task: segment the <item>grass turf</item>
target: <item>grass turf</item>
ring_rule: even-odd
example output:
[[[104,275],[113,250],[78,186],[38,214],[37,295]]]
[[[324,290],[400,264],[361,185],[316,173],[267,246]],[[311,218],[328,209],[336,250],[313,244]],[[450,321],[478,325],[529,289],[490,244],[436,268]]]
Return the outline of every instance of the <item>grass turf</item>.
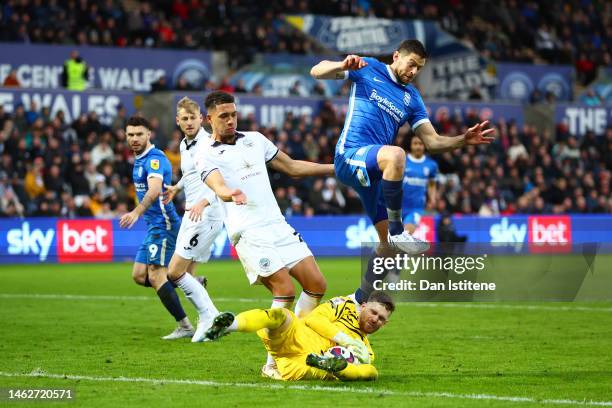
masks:
[[[138,287],[130,281],[130,264],[98,264],[94,265],[25,265],[0,267],[0,321],[3,327],[0,345],[0,388],[72,388],[76,391],[75,406],[239,406],[265,406],[285,404],[352,406],[366,402],[398,406],[456,407],[481,406],[571,406],[583,401],[612,402],[612,303],[548,303],[529,308],[519,303],[511,307],[497,304],[482,308],[477,304],[400,304],[389,325],[371,337],[380,378],[377,382],[348,384],[315,382],[279,383],[259,377],[259,370],[265,359],[264,348],[254,334],[235,333],[215,343],[192,344],[187,340],[168,342],[158,338],[173,329],[173,323],[150,288]],[[235,311],[269,306],[271,296],[261,287],[249,287],[238,261],[216,261],[199,267],[199,273],[209,276],[209,290],[219,309]],[[359,259],[320,259],[319,263],[328,280],[328,295],[347,294],[354,289],[359,267]],[[183,298],[184,309],[195,319],[193,307]],[[33,372],[59,378],[31,377]],[[124,376],[129,382],[111,381]],[[61,407],[66,402],[47,402]],[[180,383],[175,380],[191,380],[195,383]]]

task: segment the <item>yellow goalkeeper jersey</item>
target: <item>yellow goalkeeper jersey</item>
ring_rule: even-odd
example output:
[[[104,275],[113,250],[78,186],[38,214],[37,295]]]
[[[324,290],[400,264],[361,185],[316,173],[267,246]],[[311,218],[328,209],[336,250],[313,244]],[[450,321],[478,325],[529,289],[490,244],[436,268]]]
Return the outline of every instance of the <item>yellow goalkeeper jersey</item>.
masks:
[[[370,354],[370,358],[373,363],[374,359],[374,354],[366,334],[359,328],[359,319],[360,307],[351,296],[342,296],[333,298],[316,307],[309,315],[304,318],[304,323],[319,335],[328,339],[333,338],[340,330],[351,337],[363,341],[367,347]],[[319,350],[319,352],[324,352],[327,350]]]

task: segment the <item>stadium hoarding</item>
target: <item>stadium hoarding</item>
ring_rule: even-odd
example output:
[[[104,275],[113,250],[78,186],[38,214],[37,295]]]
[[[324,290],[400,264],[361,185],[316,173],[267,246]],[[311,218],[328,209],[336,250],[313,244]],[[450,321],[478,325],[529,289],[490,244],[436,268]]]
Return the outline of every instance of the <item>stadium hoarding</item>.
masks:
[[[12,69],[17,70],[17,78],[23,88],[46,88],[55,89],[62,88],[61,75],[64,63],[73,50],[77,50],[89,67],[89,88],[117,91],[129,90],[136,91],[150,91],[152,83],[162,76],[166,77],[171,88],[182,77],[194,86],[201,87],[211,75],[212,53],[203,51],[189,51],[154,49],[53,45],[28,45],[12,43],[0,43],[0,54],[10,56],[10,62],[0,62],[0,84]]]
[[[584,136],[588,131],[592,131],[597,135],[604,135],[608,127],[612,127],[612,106],[591,106],[579,104],[560,103],[555,106],[555,123],[563,123],[567,125],[570,134]]]
[[[130,230],[120,229],[117,220],[37,218],[0,219],[0,263],[57,263],[117,261],[131,261],[146,234],[146,224],[141,220]],[[531,215],[501,217],[453,216],[457,234],[464,235],[469,243],[478,243],[506,248],[509,255],[515,254],[564,253],[582,251],[585,245],[594,244],[598,253],[612,253],[612,215],[566,215],[554,216]],[[289,222],[303,237],[316,256],[359,256],[363,243],[377,241],[377,235],[373,226],[365,216],[317,216],[313,217],[290,217]],[[212,258],[224,258],[235,257],[235,253],[224,230],[216,239],[212,249]],[[437,218],[424,215],[415,235],[432,242],[436,240]]]
[[[76,92],[58,89],[32,89],[10,88],[0,88],[0,106],[4,106],[5,112],[12,113],[20,103],[28,111],[33,101],[39,110],[43,107],[49,107],[51,117],[55,117],[58,111],[63,111],[67,123],[71,123],[83,113],[96,112],[101,123],[110,124],[117,114],[119,105],[125,107],[128,115],[135,113],[137,94],[127,91],[90,91]]]
[[[567,65],[541,65],[510,63],[495,63],[495,69],[498,80],[498,84],[495,97],[502,100],[511,100],[524,102],[528,102],[533,92],[537,90],[544,96],[548,91],[554,94],[558,101],[569,101],[572,97],[574,67]]]
[[[277,54],[267,53],[258,54],[256,61],[243,67],[230,78],[230,82],[235,86],[241,81],[247,92],[253,92],[255,87],[260,87],[262,96],[281,97],[293,95],[297,92],[299,96],[315,96],[319,94],[314,89],[318,85],[326,97],[333,97],[342,85],[343,81],[327,81],[314,79],[310,74],[311,67],[321,61],[331,57],[320,55],[298,55],[281,53]]]
[[[407,38],[415,38],[422,41],[431,57],[466,51],[470,49],[438,26],[435,22],[424,20],[402,20],[368,17],[336,17],[307,14],[285,16],[285,21],[289,24],[312,38],[327,49],[340,53],[347,54],[354,53],[368,55],[390,55],[396,50],[399,43]]]

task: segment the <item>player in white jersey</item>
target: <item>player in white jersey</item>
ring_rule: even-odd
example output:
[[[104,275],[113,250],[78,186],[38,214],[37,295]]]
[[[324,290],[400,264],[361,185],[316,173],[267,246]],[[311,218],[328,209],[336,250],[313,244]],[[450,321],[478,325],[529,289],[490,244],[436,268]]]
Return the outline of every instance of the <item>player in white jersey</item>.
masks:
[[[186,297],[193,303],[199,315],[198,325],[195,333],[183,331],[179,326],[172,335],[176,338],[185,337],[191,337],[193,342],[203,341],[205,332],[218,312],[206,290],[192,275],[197,263],[206,263],[210,257],[212,244],[223,228],[222,215],[220,205],[214,192],[202,182],[194,165],[193,155],[197,142],[204,143],[211,137],[202,127],[202,117],[199,105],[194,101],[186,97],[178,102],[177,107],[176,122],[185,136],[180,144],[182,179],[174,186],[167,186],[164,203],[171,201],[178,190],[184,189],[186,201],[186,208],[178,235],[175,252],[169,264],[168,277],[184,292]]]
[[[260,132],[237,132],[237,111],[233,96],[225,92],[215,91],[206,97],[207,118],[213,129],[211,140],[198,146],[196,166],[203,181],[212,186],[217,178],[223,178],[229,188],[238,189],[245,193],[248,201],[243,207],[230,203],[223,203],[224,221],[231,241],[234,245],[249,280],[250,284],[262,284],[268,288],[274,297],[272,307],[290,308],[295,296],[292,276],[299,282],[303,290],[296,304],[295,314],[302,318],[318,304],[326,289],[326,282],[310,250],[300,235],[285,220],[278,206],[268,178],[267,166],[293,177],[328,176],[334,174],[333,166],[294,160],[280,150]],[[263,375],[274,378],[281,378],[270,356],[262,371]]]

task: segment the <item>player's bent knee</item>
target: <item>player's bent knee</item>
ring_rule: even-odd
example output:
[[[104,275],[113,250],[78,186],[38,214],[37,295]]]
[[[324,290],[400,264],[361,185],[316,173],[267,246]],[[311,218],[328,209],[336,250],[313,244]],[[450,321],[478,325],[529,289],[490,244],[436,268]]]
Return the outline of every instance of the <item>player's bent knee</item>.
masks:
[[[406,158],[405,151],[401,147],[395,146],[383,146],[380,150],[377,157],[383,161],[392,163],[395,165],[400,165],[404,166]]]
[[[167,273],[166,268],[158,266],[151,265],[148,272],[148,276],[152,286],[157,289],[163,285],[167,279],[166,275]]]
[[[136,284],[144,286],[146,282],[147,270],[146,266],[134,265],[134,267],[132,271],[132,278]]]

